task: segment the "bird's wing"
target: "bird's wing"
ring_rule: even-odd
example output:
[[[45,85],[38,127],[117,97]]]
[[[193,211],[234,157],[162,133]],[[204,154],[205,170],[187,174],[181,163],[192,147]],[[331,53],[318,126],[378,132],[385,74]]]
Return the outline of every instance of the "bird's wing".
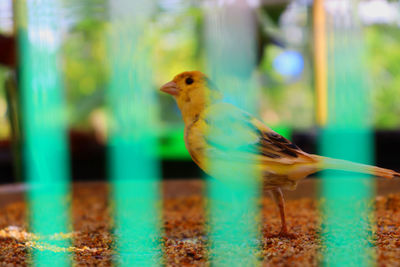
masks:
[[[247,158],[250,160],[255,160],[262,164],[289,165],[295,165],[301,163],[312,163],[316,161],[312,156],[303,151],[293,143],[272,130],[260,121],[242,110],[230,104],[224,103],[215,104],[208,108],[204,115],[204,120],[207,126],[207,130],[204,138],[206,142],[211,148],[209,153],[213,153],[217,154],[223,152],[231,153],[235,152],[241,160]]]

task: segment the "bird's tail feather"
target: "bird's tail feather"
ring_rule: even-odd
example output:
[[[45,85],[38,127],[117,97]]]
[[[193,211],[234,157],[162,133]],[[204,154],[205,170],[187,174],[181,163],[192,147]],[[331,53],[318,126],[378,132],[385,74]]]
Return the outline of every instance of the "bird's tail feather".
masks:
[[[400,173],[396,172],[392,170],[364,164],[356,163],[349,161],[331,158],[319,156],[317,155],[313,155],[317,160],[320,164],[321,169],[332,169],[346,171],[363,173],[390,179],[396,177],[400,177]]]

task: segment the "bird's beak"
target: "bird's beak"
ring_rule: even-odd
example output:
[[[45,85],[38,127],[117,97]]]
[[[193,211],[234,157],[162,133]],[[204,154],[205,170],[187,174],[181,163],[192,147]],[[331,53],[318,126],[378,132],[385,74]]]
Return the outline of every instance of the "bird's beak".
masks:
[[[169,94],[174,96],[178,95],[179,89],[178,90],[178,85],[173,81],[171,81],[163,85],[160,89],[161,91]]]

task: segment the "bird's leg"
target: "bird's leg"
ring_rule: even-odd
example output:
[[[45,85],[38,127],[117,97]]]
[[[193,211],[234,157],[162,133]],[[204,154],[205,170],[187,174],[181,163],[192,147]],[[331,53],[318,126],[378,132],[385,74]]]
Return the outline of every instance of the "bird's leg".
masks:
[[[286,222],[285,213],[285,204],[283,194],[280,188],[276,188],[271,190],[271,194],[273,198],[279,209],[281,220],[281,230],[279,234],[277,235],[280,237],[286,237],[293,238],[296,236],[293,234],[288,233]]]

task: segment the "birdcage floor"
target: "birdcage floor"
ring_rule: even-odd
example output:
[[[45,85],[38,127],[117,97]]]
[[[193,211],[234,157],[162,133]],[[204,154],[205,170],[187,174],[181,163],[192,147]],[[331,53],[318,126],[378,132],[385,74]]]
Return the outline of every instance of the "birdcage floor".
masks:
[[[0,262],[24,267],[30,263],[29,252],[39,249],[53,251],[57,253],[67,251],[73,254],[76,266],[111,266],[114,253],[115,241],[112,231],[113,227],[111,219],[107,185],[102,183],[82,183],[74,185],[72,201],[72,232],[55,234],[54,238],[70,240],[70,247],[50,247],[40,242],[40,238],[29,232],[27,223],[26,205],[23,199],[23,187],[0,187]],[[312,193],[316,182],[311,180],[301,185],[300,193],[288,194],[287,209],[289,231],[297,236],[291,239],[274,237],[279,230],[280,224],[279,215],[275,206],[268,197],[263,197],[260,203],[262,210],[262,234],[259,240],[255,240],[259,245],[261,253],[257,257],[261,260],[274,266],[318,266],[321,259],[320,251],[324,249],[319,234],[321,230],[318,209],[318,202]],[[164,253],[164,260],[167,266],[202,266],[209,265],[209,245],[206,233],[207,229],[205,211],[206,200],[203,196],[204,182],[197,180],[191,181],[169,181],[164,183],[163,226],[162,244]],[[371,241],[376,248],[375,256],[380,266],[395,264],[399,261],[400,238],[400,194],[387,194],[400,188],[392,182],[380,182],[378,192],[381,196],[375,197],[376,220],[373,224],[373,237]]]

